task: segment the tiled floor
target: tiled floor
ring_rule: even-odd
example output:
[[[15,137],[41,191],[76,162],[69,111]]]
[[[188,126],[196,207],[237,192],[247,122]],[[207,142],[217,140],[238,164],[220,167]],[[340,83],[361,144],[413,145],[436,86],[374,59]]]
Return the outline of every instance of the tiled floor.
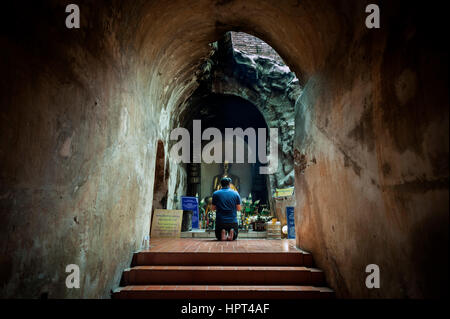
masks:
[[[218,241],[214,239],[184,238],[186,239],[158,239],[151,239],[149,251],[154,252],[297,252],[302,251],[295,247],[295,240],[283,240],[243,239],[235,241]]]

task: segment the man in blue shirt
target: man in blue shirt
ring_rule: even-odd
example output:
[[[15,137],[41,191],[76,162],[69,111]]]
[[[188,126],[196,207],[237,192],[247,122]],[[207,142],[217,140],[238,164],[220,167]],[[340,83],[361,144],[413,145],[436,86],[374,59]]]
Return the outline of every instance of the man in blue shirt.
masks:
[[[221,179],[221,189],[215,192],[214,193],[212,199],[212,209],[216,211],[216,225],[215,230],[216,238],[223,241],[228,240],[236,240],[238,235],[238,228],[237,211],[241,211],[241,199],[238,193],[230,188],[231,179],[227,177]]]

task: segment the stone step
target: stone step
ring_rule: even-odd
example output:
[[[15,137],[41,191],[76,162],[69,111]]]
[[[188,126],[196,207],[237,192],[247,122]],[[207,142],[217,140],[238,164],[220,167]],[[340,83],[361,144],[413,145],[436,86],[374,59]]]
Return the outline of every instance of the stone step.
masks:
[[[137,252],[133,255],[132,268],[126,269],[123,274],[121,285],[113,294],[113,298],[148,299],[265,299],[334,298],[334,292],[327,288],[321,288],[326,285],[324,273],[320,270],[314,268],[312,255],[292,246],[292,242],[258,241],[253,240],[223,243],[215,241],[189,240],[175,240],[162,242],[154,241],[150,249]]]
[[[139,266],[124,270],[121,286],[136,285],[191,285],[195,284],[200,285],[284,285],[288,284],[295,285],[307,285],[320,286],[325,284],[325,280],[323,272],[319,269],[303,267],[249,266]]]
[[[150,266],[154,265],[167,266],[296,266],[313,267],[313,259],[311,254],[302,251],[288,252],[162,252],[146,250],[135,253],[133,257],[132,266]]]
[[[133,285],[119,288],[114,291],[112,297],[115,299],[317,299],[323,299],[334,298],[334,293],[331,289],[324,287],[289,285],[274,286],[264,285],[254,286],[236,285],[232,286],[214,285],[204,286],[206,285],[147,285],[131,286]]]

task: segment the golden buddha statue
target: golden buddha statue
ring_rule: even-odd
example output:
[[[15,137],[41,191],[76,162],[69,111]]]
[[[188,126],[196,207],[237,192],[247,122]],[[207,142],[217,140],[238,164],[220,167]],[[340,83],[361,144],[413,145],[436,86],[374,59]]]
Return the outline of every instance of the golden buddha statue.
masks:
[[[221,179],[226,177],[231,178],[232,182],[230,185],[230,188],[238,192],[239,192],[239,177],[236,176],[229,173],[230,164],[226,161],[225,161],[223,165],[223,174],[215,176],[213,182],[213,192],[221,189]]]

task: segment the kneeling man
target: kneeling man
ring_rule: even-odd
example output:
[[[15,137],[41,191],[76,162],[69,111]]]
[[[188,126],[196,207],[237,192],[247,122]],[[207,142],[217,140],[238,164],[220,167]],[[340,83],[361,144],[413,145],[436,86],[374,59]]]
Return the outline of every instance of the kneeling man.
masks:
[[[215,192],[214,193],[212,199],[212,209],[216,211],[216,222],[215,233],[218,240],[236,240],[238,235],[238,228],[237,211],[241,211],[241,199],[238,193],[230,188],[231,180],[230,178],[226,177],[221,179],[221,189]]]

